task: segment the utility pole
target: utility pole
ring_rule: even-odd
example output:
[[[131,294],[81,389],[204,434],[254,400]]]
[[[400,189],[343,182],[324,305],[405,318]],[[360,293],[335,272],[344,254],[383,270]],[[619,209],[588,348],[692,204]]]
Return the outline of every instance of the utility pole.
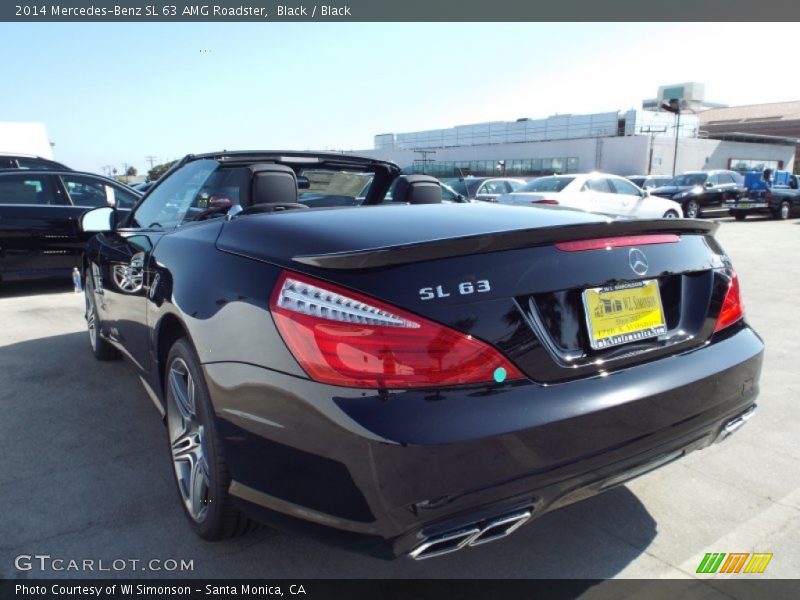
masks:
[[[145,160],[149,163],[151,171],[153,167],[157,158],[157,157],[152,155],[145,156]]]
[[[650,176],[652,168],[652,163],[654,151],[654,141],[656,134],[660,133],[664,133],[668,130],[666,127],[659,129],[654,129],[648,125],[647,129],[643,128],[641,130],[642,133],[649,133],[650,135],[649,155],[647,172],[646,175]]]
[[[435,150],[423,149],[414,149],[413,152],[421,155],[422,157],[420,161],[422,165],[423,174],[427,174],[426,169],[428,163],[434,162],[434,159],[428,159],[428,155],[435,154],[436,152]]]

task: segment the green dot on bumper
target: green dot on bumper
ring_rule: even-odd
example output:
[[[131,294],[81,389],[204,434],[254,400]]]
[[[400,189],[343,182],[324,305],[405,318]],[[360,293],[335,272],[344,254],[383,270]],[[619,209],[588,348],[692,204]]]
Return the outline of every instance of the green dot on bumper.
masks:
[[[501,383],[506,379],[507,375],[506,368],[499,367],[495,369],[493,376],[496,382]]]

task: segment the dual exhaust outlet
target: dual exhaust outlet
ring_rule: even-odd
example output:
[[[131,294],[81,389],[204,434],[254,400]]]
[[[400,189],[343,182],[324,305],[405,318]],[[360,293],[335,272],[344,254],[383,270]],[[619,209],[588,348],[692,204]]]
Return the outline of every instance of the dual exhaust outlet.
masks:
[[[492,519],[457,530],[430,537],[413,549],[409,554],[412,559],[419,560],[436,557],[455,552],[469,546],[476,546],[491,542],[508,536],[530,519],[532,513],[528,509]]]

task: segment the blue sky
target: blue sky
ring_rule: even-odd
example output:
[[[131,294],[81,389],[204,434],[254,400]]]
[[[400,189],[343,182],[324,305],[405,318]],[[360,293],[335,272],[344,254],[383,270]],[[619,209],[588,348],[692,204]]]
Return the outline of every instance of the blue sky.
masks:
[[[646,97],[655,97],[658,85],[688,81],[705,82],[707,100],[738,104],[800,99],[800,79],[794,75],[796,24],[498,24],[401,24],[246,23],[4,24],[0,24],[0,50],[7,59],[3,65],[4,92],[0,95],[0,121],[39,121],[47,125],[56,158],[74,167],[100,173],[101,165],[129,163],[144,171],[148,154],[165,161],[187,153],[224,149],[355,149],[371,147],[375,133],[411,131],[485,121],[634,108]],[[744,41],[770,39],[769,50]]]

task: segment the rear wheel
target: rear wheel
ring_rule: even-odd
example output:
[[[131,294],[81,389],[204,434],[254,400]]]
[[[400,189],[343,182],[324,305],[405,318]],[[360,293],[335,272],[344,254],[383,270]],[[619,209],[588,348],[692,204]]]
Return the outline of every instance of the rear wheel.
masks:
[[[688,200],[684,205],[684,215],[688,218],[696,218],[700,217],[700,208],[699,203],[695,200]]]
[[[777,219],[785,220],[789,218],[791,211],[791,207],[789,201],[783,200],[779,207],[774,214]]]
[[[169,444],[175,480],[184,511],[193,530],[201,537],[208,540],[219,540],[236,536],[256,528],[255,523],[245,516],[233,505],[228,489],[231,480],[222,451],[222,446],[218,436],[209,395],[194,350],[185,339],[179,339],[173,346],[168,355],[165,377],[166,403],[166,420]]]
[[[101,325],[97,308],[94,290],[93,278],[90,272],[86,272],[84,288],[85,300],[85,315],[89,337],[90,347],[95,358],[102,361],[114,360],[120,358],[120,353],[114,346],[100,336],[99,332]]]
[[[736,211],[732,210],[731,213],[735,220],[739,221],[743,221],[746,219],[747,213],[742,211]]]
[[[674,210],[668,210],[663,216],[663,218],[670,219],[672,219],[679,218],[679,214]]]

